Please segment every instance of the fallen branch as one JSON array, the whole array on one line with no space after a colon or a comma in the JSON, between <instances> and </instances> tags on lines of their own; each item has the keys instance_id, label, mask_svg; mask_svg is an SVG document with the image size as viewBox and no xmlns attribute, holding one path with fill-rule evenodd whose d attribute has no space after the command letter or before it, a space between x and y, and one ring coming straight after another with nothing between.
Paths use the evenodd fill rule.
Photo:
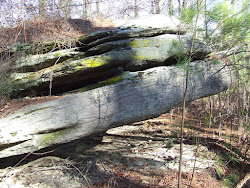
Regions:
<instances>
[{"instance_id":1,"label":"fallen branch","mask_svg":"<svg viewBox=\"0 0 250 188\"><path fill-rule=\"evenodd\" d=\"M247 174L246 175L243 179L239 181L235 187L236 188L241 188L245 185L244 184L248 183L247 182L250 178L250 172Z\"/></svg>"}]
</instances>

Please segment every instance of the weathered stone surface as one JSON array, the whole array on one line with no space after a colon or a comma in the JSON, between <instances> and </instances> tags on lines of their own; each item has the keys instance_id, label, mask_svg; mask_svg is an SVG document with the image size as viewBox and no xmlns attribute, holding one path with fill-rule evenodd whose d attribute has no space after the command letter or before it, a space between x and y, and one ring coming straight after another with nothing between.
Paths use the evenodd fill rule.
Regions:
<instances>
[{"instance_id":1,"label":"weathered stone surface","mask_svg":"<svg viewBox=\"0 0 250 188\"><path fill-rule=\"evenodd\" d=\"M182 25L181 24L180 20L173 16L170 17L163 14L154 14L156 15L144 16L137 18L123 21L119 24L116 26L123 28L133 27L146 28L144 29L151 28L166 28L170 31L177 33L181 31L186 32L185 27Z\"/></svg>"},{"instance_id":2,"label":"weathered stone surface","mask_svg":"<svg viewBox=\"0 0 250 188\"><path fill-rule=\"evenodd\" d=\"M135 19L128 20L119 24L117 24L117 29L112 29L114 30L96 32L89 35L84 35L78 38L78 46L86 45L93 46L106 42L114 41L119 40L131 38L150 37L151 37L163 34L182 34L186 33L186 29L176 17L169 17L165 15L163 15L157 14L159 15L154 15L146 16Z\"/></svg>"},{"instance_id":3,"label":"weathered stone surface","mask_svg":"<svg viewBox=\"0 0 250 188\"><path fill-rule=\"evenodd\" d=\"M50 91L49 86L52 87L52 94L59 94L94 84L113 77L118 76L125 71L139 71L158 66L167 66L175 64L181 59L185 57L190 48L192 42L190 35L185 35L186 31L177 18L163 15L154 15L127 21L118 27L108 31L101 31L81 36L75 41L76 48L65 49L56 51L54 48L51 52L32 55L25 55L19 58L14 64L14 68L15 72L10 75L11 80L15 86L15 96L25 96L48 95ZM205 56L211 52L201 41L195 40L193 44L193 60L203 60ZM55 43L48 43L47 47L52 47Z\"/></svg>"},{"instance_id":4,"label":"weathered stone surface","mask_svg":"<svg viewBox=\"0 0 250 188\"><path fill-rule=\"evenodd\" d=\"M76 43L77 47L44 54L30 55L21 57L15 63L15 71L10 77L16 86L20 96L43 95L49 94L49 84L52 88L52 94L56 94L71 91L77 89L78 93L59 99L34 106L21 110L0 120L0 158L31 152L56 144L63 143L105 131L110 128L158 116L181 104L183 96L183 87L186 69L190 70L189 84L187 102L203 97L215 94L228 88L232 82L229 68L223 66L223 62L215 61L204 61L205 56L210 53L210 49L197 40L191 41L191 37L185 34L185 29L181 28L179 21L174 18L169 19L159 14L151 18L142 18L124 23L121 27L108 31L102 31L79 37ZM192 61L189 68L180 63L186 57L192 45Z\"/></svg>"},{"instance_id":5,"label":"weathered stone surface","mask_svg":"<svg viewBox=\"0 0 250 188\"><path fill-rule=\"evenodd\" d=\"M164 34L162 35L145 38L137 38L108 42L94 46L83 52L77 52L73 49L66 50L45 54L26 57L17 62L19 69L23 70L23 73L12 73L11 78L15 83L19 85L19 90L22 91L22 95L29 95L34 93L40 95L47 95L49 90L48 87L51 79L53 76L53 93L56 94L62 92L62 86L64 87L64 91L66 91L74 89L94 83L103 79L111 77L120 73L123 68L126 71L136 71L163 65L169 65L176 64L179 58L186 56L186 52L190 47L190 37L185 35L180 36L169 34ZM199 41L194 41L194 49L197 49L194 55L194 59L202 59L211 51ZM29 72L33 69L37 69L38 71ZM24 63L26 58L27 63Z\"/></svg>"},{"instance_id":6,"label":"weathered stone surface","mask_svg":"<svg viewBox=\"0 0 250 188\"><path fill-rule=\"evenodd\" d=\"M67 59L71 58L74 56L79 56L83 53L78 52L76 48L72 48L70 49L60 50L58 51L45 54L30 55L24 56L20 58L15 62L15 66L16 72L34 72L43 69L47 67L54 66L56 62L56 64L58 64L66 60Z\"/></svg>"},{"instance_id":7,"label":"weathered stone surface","mask_svg":"<svg viewBox=\"0 0 250 188\"><path fill-rule=\"evenodd\" d=\"M126 72L120 76L116 83L59 99L34 106L21 110L5 118L0 120L0 130L1 134L0 139L0 158L36 151L54 144L69 142L76 139L92 135L96 133L105 131L110 128L158 116L165 112L169 111L171 107L179 106L182 101L186 66L165 66L148 69L144 71L132 72ZM210 61L196 61L191 63L187 101L191 101L200 98L218 93L228 88L231 84L231 79L230 70L221 63Z\"/></svg>"}]
</instances>

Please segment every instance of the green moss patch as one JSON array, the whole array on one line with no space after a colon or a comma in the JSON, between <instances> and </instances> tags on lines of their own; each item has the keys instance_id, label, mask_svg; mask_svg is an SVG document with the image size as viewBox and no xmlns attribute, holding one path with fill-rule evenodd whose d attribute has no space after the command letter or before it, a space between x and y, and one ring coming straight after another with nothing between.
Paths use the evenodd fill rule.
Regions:
<instances>
[{"instance_id":1,"label":"green moss patch","mask_svg":"<svg viewBox=\"0 0 250 188\"><path fill-rule=\"evenodd\" d=\"M68 130L66 129L62 130L60 130L55 132L49 133L44 134L41 139L40 142L40 143L39 147L42 148L49 146L50 146L52 142L62 135Z\"/></svg>"},{"instance_id":2,"label":"green moss patch","mask_svg":"<svg viewBox=\"0 0 250 188\"><path fill-rule=\"evenodd\" d=\"M33 113L37 111L46 110L44 109L49 109L51 107L45 107L43 108L35 109L27 112L26 111L24 115L27 115Z\"/></svg>"},{"instance_id":3,"label":"green moss patch","mask_svg":"<svg viewBox=\"0 0 250 188\"><path fill-rule=\"evenodd\" d=\"M11 134L13 137L17 135L17 131L13 132Z\"/></svg>"},{"instance_id":4,"label":"green moss patch","mask_svg":"<svg viewBox=\"0 0 250 188\"><path fill-rule=\"evenodd\" d=\"M122 81L122 80L126 74L125 72L125 74L115 77L110 78L99 82L95 84L81 88L79 91L79 92L83 92L91 90L96 88L103 87L103 86L115 84L121 81Z\"/></svg>"}]
</instances>

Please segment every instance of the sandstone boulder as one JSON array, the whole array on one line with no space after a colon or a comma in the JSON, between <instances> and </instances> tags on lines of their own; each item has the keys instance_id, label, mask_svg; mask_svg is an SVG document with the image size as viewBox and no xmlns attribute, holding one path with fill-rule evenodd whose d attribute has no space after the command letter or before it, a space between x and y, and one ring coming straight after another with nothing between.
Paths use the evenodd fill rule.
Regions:
<instances>
[{"instance_id":1,"label":"sandstone boulder","mask_svg":"<svg viewBox=\"0 0 250 188\"><path fill-rule=\"evenodd\" d=\"M107 31L100 31L86 36L82 36L77 39L77 48L59 50L59 51L42 54L22 56L15 63L15 73L11 74L10 78L17 87L16 92L21 96L49 95L49 85L53 85L52 94L57 94L76 89L119 75L124 71L138 71L162 65L167 66L177 64L181 59L185 57L191 45L191 37L185 34L185 31L176 18L171 18L161 15L156 15L152 17L142 18L136 20L132 20L117 28ZM193 60L203 60L205 56L211 52L200 40L195 40L193 48L194 49ZM152 23L146 21L148 18Z\"/></svg>"},{"instance_id":2,"label":"sandstone boulder","mask_svg":"<svg viewBox=\"0 0 250 188\"><path fill-rule=\"evenodd\" d=\"M0 158L32 152L57 144L63 143L93 135L97 133L102 133L111 128L126 124L159 116L174 107L181 105L183 96L186 69L190 71L187 101L190 101L215 94L225 90L232 84L230 69L218 60L203 60L211 50L198 39L191 41L191 37L186 32L176 18L170 18L161 15L157 15L150 18L141 18L130 21L117 28L107 31L102 31L79 37L75 43L76 47L38 54L33 54L20 57L14 64L15 72L11 74L10 78L16 86L16 91L19 96L48 95L50 86L53 94L61 94L65 92L75 93L65 97L47 102L18 111L0 120ZM184 61L187 57L192 45L192 56L189 68ZM146 23L147 19L151 21Z\"/></svg>"},{"instance_id":3,"label":"sandstone boulder","mask_svg":"<svg viewBox=\"0 0 250 188\"><path fill-rule=\"evenodd\" d=\"M133 72L126 72L118 77L113 78L114 82L112 84L69 96L44 103L21 110L0 120L0 129L1 133L0 140L0 158L31 152L56 144L64 143L108 130L110 128L158 116L181 104L183 95L186 68L183 64L182 66L162 66L141 71ZM230 70L221 63L210 61L202 61L198 60L191 63L189 68L190 70L189 85L187 101L190 101L207 96L212 95L227 89L231 83L231 79Z\"/></svg>"}]
</instances>

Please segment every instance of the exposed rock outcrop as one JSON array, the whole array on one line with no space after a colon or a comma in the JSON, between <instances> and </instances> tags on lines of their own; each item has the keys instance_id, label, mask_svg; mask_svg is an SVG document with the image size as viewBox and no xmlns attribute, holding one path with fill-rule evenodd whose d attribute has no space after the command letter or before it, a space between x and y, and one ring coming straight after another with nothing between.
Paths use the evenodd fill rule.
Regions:
<instances>
[{"instance_id":1,"label":"exposed rock outcrop","mask_svg":"<svg viewBox=\"0 0 250 188\"><path fill-rule=\"evenodd\" d=\"M124 71L138 71L162 65L168 66L176 63L185 56L191 45L191 37L185 34L185 30L180 25L176 18L169 19L168 17L161 15L157 15L151 19L155 20L159 24L154 24L150 27L144 19L133 20L116 29L105 31L96 32L86 36L82 36L77 39L77 47L72 49L66 49L50 53L34 55L29 55L22 57L15 62L15 68L16 72L11 75L11 78L18 87L18 92L20 96L33 95L48 95L49 91L49 86L53 78L53 84L52 95L86 86L120 74ZM198 40L194 40L194 50L193 59L202 59L211 51ZM159 21L163 22L160 27Z\"/></svg>"},{"instance_id":2,"label":"exposed rock outcrop","mask_svg":"<svg viewBox=\"0 0 250 188\"><path fill-rule=\"evenodd\" d=\"M63 143L105 131L110 128L158 116L181 104L183 95L186 69L190 71L187 101L191 101L196 99L215 94L227 89L232 82L229 68L219 61L202 60L211 51L198 40L194 40L194 51L192 61L189 68L184 64L177 65L178 61L184 58L191 46L191 39L189 35L184 35L185 31L176 25L152 28L147 26L137 27L133 24L108 31L104 31L80 37L77 42L77 47L73 49L67 49L46 54L34 55L20 58L16 63L17 72L10 75L19 88L20 95L31 95L33 91L37 95L48 94L49 84L53 83L53 93L60 93L78 89L78 93L21 110L0 120L0 158L31 152L56 144Z\"/></svg>"},{"instance_id":3,"label":"exposed rock outcrop","mask_svg":"<svg viewBox=\"0 0 250 188\"><path fill-rule=\"evenodd\" d=\"M41 104L22 110L0 120L1 130L0 143L2 150L0 153L0 157L5 157L35 151L55 144L68 142L72 140L91 135L95 133L102 132L112 127L155 117L170 110L170 108L180 105L183 97L183 83L185 79L185 69L180 66L164 66L136 72L127 72L115 79L120 82L114 84L98 88ZM210 61L196 61L191 63L190 68L189 88L187 101L191 101L203 97L217 93L228 88L231 83L229 69L225 68L221 70L221 64L215 64Z\"/></svg>"}]
</instances>

